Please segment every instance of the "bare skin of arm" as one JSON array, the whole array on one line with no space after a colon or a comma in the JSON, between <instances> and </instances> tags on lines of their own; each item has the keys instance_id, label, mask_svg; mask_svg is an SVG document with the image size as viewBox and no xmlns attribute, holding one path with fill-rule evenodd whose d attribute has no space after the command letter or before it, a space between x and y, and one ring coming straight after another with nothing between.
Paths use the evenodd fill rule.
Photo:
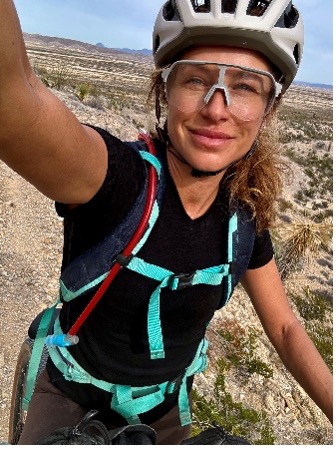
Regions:
<instances>
[{"instance_id":1,"label":"bare skin of arm","mask_svg":"<svg viewBox=\"0 0 336 449\"><path fill-rule=\"evenodd\" d=\"M26 52L18 18L12 0L1 0L0 7L0 157L3 161L47 196L57 201L70 204L80 204L89 201L99 189L105 177L107 168L107 152L105 144L100 135L91 128L81 125L71 111L40 82L31 69Z\"/></svg>"},{"instance_id":2,"label":"bare skin of arm","mask_svg":"<svg viewBox=\"0 0 336 449\"><path fill-rule=\"evenodd\" d=\"M265 266L254 270L248 270L244 276L242 283L250 298L267 335L286 367L296 380L332 422L332 412L333 408L332 397L332 391L333 385L331 372L323 360L309 337L295 316L288 302L274 259Z\"/></svg>"}]
</instances>

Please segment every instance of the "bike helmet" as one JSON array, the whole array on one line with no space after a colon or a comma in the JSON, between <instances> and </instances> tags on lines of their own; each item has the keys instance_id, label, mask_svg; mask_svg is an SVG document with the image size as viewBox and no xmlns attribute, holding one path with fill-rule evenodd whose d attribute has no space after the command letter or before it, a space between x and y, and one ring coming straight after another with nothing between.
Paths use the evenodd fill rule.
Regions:
<instances>
[{"instance_id":1,"label":"bike helmet","mask_svg":"<svg viewBox=\"0 0 336 449\"><path fill-rule=\"evenodd\" d=\"M268 58L269 60L281 73L280 81L283 86L282 93L286 90L294 79L301 61L303 46L303 25L301 15L290 0L167 0L161 8L157 17L153 33L153 49L154 61L157 68L161 68L168 65L178 59L180 53L190 47L201 45L225 45L251 49L258 51Z\"/></svg>"}]
</instances>

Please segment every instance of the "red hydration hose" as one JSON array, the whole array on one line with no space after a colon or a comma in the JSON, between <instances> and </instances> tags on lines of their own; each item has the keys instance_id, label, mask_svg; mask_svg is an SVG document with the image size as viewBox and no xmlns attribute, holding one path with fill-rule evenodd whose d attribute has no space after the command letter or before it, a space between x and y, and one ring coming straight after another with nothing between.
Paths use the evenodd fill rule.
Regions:
<instances>
[{"instance_id":1,"label":"red hydration hose","mask_svg":"<svg viewBox=\"0 0 336 449\"><path fill-rule=\"evenodd\" d=\"M124 250L121 254L126 257L130 256L133 250L143 235L146 229L154 203L156 197L157 179L157 174L155 168L151 165L149 169L149 181L146 205L141 221L138 227L130 241ZM75 336L85 321L102 297L117 274L118 274L122 267L118 262L115 262L109 273L93 297L70 329L67 335ZM150 154L155 155L156 153L152 138L147 134L141 133L138 138L146 143L146 144Z\"/></svg>"}]
</instances>

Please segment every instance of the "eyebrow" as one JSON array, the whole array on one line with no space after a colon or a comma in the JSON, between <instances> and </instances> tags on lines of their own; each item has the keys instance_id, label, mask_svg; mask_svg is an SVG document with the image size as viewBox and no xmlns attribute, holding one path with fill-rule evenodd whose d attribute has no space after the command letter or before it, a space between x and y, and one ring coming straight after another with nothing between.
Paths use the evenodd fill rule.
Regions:
<instances>
[{"instance_id":1,"label":"eyebrow","mask_svg":"<svg viewBox=\"0 0 336 449\"><path fill-rule=\"evenodd\" d=\"M181 65L180 68L182 68L182 72L180 72L189 76L191 75L198 76L206 76L212 78L213 78L213 82L217 81L219 72L218 65L217 67L214 63L211 68L209 64L195 64L194 66L191 64L186 64L185 66ZM217 70L214 69L215 66Z\"/></svg>"},{"instance_id":2,"label":"eyebrow","mask_svg":"<svg viewBox=\"0 0 336 449\"><path fill-rule=\"evenodd\" d=\"M259 83L263 88L267 82L271 82L271 80L265 75L248 71L249 70L244 71L239 69L236 69L232 67L232 69L225 73L229 75L231 74L229 73L234 71L236 76L238 75L239 80L240 79L245 79L250 80L248 79L254 80Z\"/></svg>"},{"instance_id":3,"label":"eyebrow","mask_svg":"<svg viewBox=\"0 0 336 449\"><path fill-rule=\"evenodd\" d=\"M222 66L227 67L226 75L230 76L230 73L234 72L235 75L239 74L238 78L242 79L251 80L259 83L261 89L266 89L268 81L271 85L272 83L271 79L265 74L254 72L252 68L250 71L248 67L232 66L229 64L223 64L212 62L194 61L195 64L189 63L189 61L181 61L181 67L183 67L183 63L185 64L184 68L189 68L191 69L194 64L194 69L203 72L207 72L210 74L214 73L214 70L208 70L212 66L218 69Z\"/></svg>"},{"instance_id":4,"label":"eyebrow","mask_svg":"<svg viewBox=\"0 0 336 449\"><path fill-rule=\"evenodd\" d=\"M218 70L218 66L215 65L217 64L184 64L186 65L181 64L181 68L182 66L185 70L187 68L191 70L199 70L203 72L216 72L212 69L209 70L210 65L211 66L216 67Z\"/></svg>"}]
</instances>

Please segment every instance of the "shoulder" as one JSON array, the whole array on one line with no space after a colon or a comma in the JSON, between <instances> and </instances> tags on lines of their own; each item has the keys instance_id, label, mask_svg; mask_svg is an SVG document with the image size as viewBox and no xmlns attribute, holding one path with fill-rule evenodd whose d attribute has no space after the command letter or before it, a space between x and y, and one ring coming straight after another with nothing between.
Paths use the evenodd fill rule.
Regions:
<instances>
[{"instance_id":1,"label":"shoulder","mask_svg":"<svg viewBox=\"0 0 336 449\"><path fill-rule=\"evenodd\" d=\"M138 153L136 142L125 142L121 140L117 137L106 130L102 128L93 125L85 124L85 126L93 130L100 135L100 136L104 141L107 148L108 152L113 154L118 155L118 153L125 154L125 152L129 154L134 154L134 151Z\"/></svg>"},{"instance_id":2,"label":"shoulder","mask_svg":"<svg viewBox=\"0 0 336 449\"><path fill-rule=\"evenodd\" d=\"M251 259L248 268L253 269L259 268L265 265L271 261L274 254L273 247L269 230L266 229L259 233L255 238Z\"/></svg>"},{"instance_id":3,"label":"shoulder","mask_svg":"<svg viewBox=\"0 0 336 449\"><path fill-rule=\"evenodd\" d=\"M89 211L91 213L93 210L102 213L103 210L105 215L111 215L110 212L113 209L115 217L124 216L127 210L132 204L144 185L146 177L146 168L143 161L134 145L124 142L106 130L92 125L85 125L99 134L106 144L108 155L108 160L106 172L104 180L100 188L91 200L75 209L79 212ZM58 213L63 216L69 212L67 207L58 203L57 206Z\"/></svg>"}]
</instances>

